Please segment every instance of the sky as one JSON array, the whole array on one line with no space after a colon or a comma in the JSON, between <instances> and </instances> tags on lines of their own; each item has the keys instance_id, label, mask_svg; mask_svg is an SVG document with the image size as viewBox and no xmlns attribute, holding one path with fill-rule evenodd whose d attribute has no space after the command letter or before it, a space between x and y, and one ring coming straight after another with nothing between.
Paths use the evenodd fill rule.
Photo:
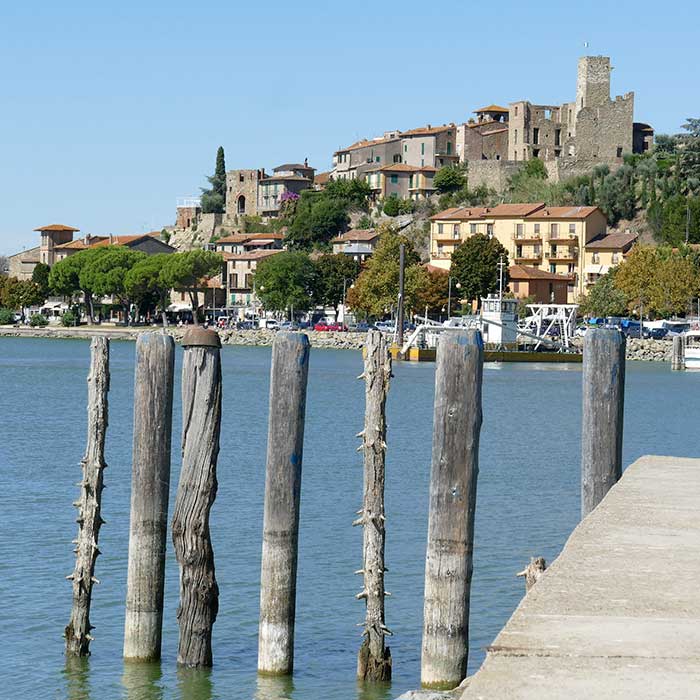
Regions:
<instances>
[{"instance_id":1,"label":"sky","mask_svg":"<svg viewBox=\"0 0 700 700\"><path fill-rule=\"evenodd\" d=\"M0 2L0 84L2 88L0 119L0 254L10 254L38 244L37 226L53 223L69 224L94 235L143 233L174 223L177 198L197 194L214 169L216 148L224 146L227 168L265 168L305 159L320 171L330 169L333 150L387 130L466 121L476 107L525 99L546 104L568 101L575 97L576 61L580 55L610 55L613 63L612 93L635 92L635 120L651 123L658 133L676 132L687 117L700 116L700 83L697 54L700 5L688 2L682 10L683 22L662 18L663 6L644 0L590 0L586 3L425 1L279 2L115 0Z\"/></svg>"}]
</instances>

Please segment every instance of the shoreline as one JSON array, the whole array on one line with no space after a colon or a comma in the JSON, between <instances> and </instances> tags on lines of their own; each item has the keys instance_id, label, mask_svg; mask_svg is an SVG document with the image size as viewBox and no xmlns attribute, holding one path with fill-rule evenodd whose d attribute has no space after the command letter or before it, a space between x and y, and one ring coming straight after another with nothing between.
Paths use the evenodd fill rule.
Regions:
<instances>
[{"instance_id":1,"label":"shoreline","mask_svg":"<svg viewBox=\"0 0 700 700\"><path fill-rule=\"evenodd\" d=\"M136 327L88 326L75 328L51 327L36 328L7 326L0 326L0 337L19 337L81 339L88 339L94 336L105 336L111 339L133 341L140 333L158 330L163 330L161 326ZM670 362L672 353L672 341L668 339L659 340L649 339L627 338L626 360ZM328 349L351 350L362 350L366 337L365 333L347 332L321 332L305 329L312 347ZM264 329L248 330L239 330L227 329L218 331L223 345L252 346L268 347L272 345L276 331ZM184 327L170 326L164 329L179 344L185 332L193 326ZM575 339L573 345L579 349L583 344L581 339Z\"/></svg>"}]
</instances>

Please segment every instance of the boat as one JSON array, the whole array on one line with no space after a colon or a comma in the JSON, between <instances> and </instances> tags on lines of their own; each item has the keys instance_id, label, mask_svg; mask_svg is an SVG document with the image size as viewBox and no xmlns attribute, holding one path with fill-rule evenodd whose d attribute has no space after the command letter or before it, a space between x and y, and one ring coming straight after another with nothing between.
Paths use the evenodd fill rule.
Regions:
<instances>
[{"instance_id":1,"label":"boat","mask_svg":"<svg viewBox=\"0 0 700 700\"><path fill-rule=\"evenodd\" d=\"M700 330L689 330L684 334L685 356L685 368L688 370L700 370Z\"/></svg>"}]
</instances>

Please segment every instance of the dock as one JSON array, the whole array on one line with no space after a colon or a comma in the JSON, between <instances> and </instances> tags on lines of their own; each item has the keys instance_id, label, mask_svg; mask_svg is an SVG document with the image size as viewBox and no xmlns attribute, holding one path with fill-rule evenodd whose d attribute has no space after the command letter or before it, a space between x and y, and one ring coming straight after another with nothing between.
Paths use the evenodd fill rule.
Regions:
<instances>
[{"instance_id":1,"label":"dock","mask_svg":"<svg viewBox=\"0 0 700 700\"><path fill-rule=\"evenodd\" d=\"M700 459L646 456L633 463L603 500L575 529L558 558L528 593L491 646L480 670L463 684L464 690L453 695L461 700L561 700L624 698L681 700L700 697Z\"/></svg>"}]
</instances>

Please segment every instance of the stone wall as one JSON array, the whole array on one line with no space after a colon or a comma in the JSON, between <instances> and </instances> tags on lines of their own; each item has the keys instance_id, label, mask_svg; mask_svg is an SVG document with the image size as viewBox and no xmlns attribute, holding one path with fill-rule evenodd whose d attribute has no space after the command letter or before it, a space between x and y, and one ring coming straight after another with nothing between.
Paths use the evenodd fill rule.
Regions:
<instances>
[{"instance_id":1,"label":"stone wall","mask_svg":"<svg viewBox=\"0 0 700 700\"><path fill-rule=\"evenodd\" d=\"M507 187L509 178L516 173L521 168L521 163L505 160L479 160L477 161L469 161L468 166L468 185L470 189L483 185L500 193Z\"/></svg>"},{"instance_id":2,"label":"stone wall","mask_svg":"<svg viewBox=\"0 0 700 700\"><path fill-rule=\"evenodd\" d=\"M235 223L239 215L253 216L258 214L258 183L265 176L264 169L239 169L226 172L226 207L227 223Z\"/></svg>"}]
</instances>

